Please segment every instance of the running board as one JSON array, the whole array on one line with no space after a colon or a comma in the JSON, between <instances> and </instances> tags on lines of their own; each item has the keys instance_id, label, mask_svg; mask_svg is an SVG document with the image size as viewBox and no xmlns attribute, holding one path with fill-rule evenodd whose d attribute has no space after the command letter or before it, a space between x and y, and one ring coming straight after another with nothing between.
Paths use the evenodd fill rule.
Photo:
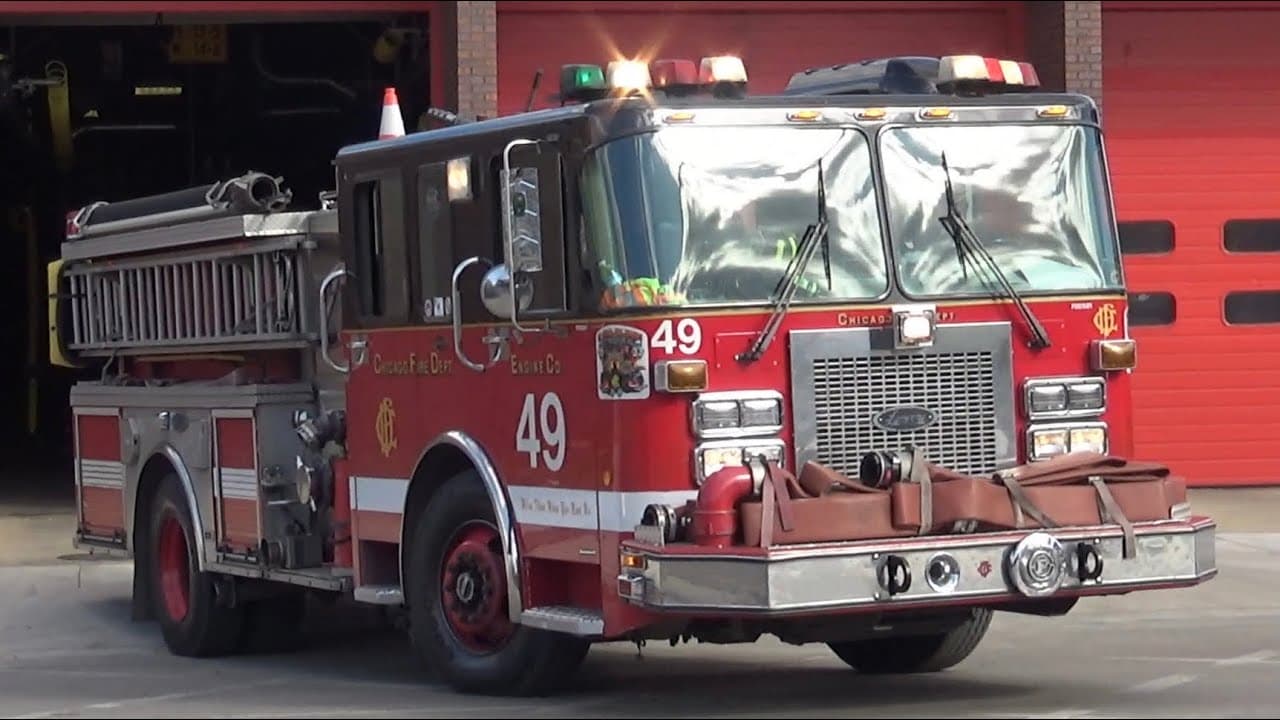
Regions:
<instances>
[{"instance_id":1,"label":"running board","mask_svg":"<svg viewBox=\"0 0 1280 720\"><path fill-rule=\"evenodd\" d=\"M521 615L520 622L525 625L551 631L560 632L577 636L597 636L602 634L604 629L603 617L599 612L586 609L564 606L547 606L525 610ZM380 605L401 605L404 601L402 589L392 585L366 585L358 587L354 590L354 599L359 602Z\"/></svg>"},{"instance_id":2,"label":"running board","mask_svg":"<svg viewBox=\"0 0 1280 720\"><path fill-rule=\"evenodd\" d=\"M404 601L403 593L400 587L391 585L364 585L356 588L353 593L355 601L379 605L402 605Z\"/></svg>"},{"instance_id":3,"label":"running board","mask_svg":"<svg viewBox=\"0 0 1280 720\"><path fill-rule=\"evenodd\" d=\"M598 611L566 606L546 606L525 610L521 615L521 624L546 630L555 631L577 636L595 636L602 635L604 630L603 616Z\"/></svg>"}]
</instances>

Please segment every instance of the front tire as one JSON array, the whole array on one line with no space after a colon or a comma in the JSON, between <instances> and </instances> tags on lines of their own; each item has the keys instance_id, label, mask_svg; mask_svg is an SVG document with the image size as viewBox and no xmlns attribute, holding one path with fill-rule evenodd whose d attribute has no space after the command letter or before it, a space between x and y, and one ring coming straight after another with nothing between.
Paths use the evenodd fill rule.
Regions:
<instances>
[{"instance_id":1,"label":"front tire","mask_svg":"<svg viewBox=\"0 0 1280 720\"><path fill-rule=\"evenodd\" d=\"M177 475L171 473L160 482L151 506L150 529L150 583L156 603L155 611L166 646L176 656L207 657L233 653L240 637L243 615L241 610L225 605L225 593L220 596L213 574L198 571L196 551L200 547L192 529L191 512Z\"/></svg>"},{"instance_id":2,"label":"front tire","mask_svg":"<svg viewBox=\"0 0 1280 720\"><path fill-rule=\"evenodd\" d=\"M987 632L994 612L986 607L971 610L970 617L949 632L929 635L890 637L828 644L834 653L849 666L863 674L903 674L939 672L959 664L974 651Z\"/></svg>"},{"instance_id":3,"label":"front tire","mask_svg":"<svg viewBox=\"0 0 1280 720\"><path fill-rule=\"evenodd\" d=\"M436 492L412 529L405 582L409 612L411 641L423 660L455 690L466 693L521 696L544 695L560 688L576 671L590 647L588 640L517 624L509 621L504 557L491 502L474 469L452 477Z\"/></svg>"}]
</instances>

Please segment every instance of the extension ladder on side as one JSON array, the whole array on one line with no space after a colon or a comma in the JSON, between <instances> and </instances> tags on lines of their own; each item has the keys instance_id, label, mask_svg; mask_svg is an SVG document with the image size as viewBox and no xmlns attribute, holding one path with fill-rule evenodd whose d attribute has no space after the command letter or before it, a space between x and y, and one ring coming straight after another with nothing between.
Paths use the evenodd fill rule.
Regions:
<instances>
[{"instance_id":1,"label":"extension ladder on side","mask_svg":"<svg viewBox=\"0 0 1280 720\"><path fill-rule=\"evenodd\" d=\"M67 359L144 353L149 354L307 347L319 340L321 308L315 308L319 274L337 262L337 213L330 209L284 213L290 194L268 176L252 173L208 186L114 204L95 203L68 216L68 239L63 245L61 259L50 264L50 341Z\"/></svg>"}]
</instances>

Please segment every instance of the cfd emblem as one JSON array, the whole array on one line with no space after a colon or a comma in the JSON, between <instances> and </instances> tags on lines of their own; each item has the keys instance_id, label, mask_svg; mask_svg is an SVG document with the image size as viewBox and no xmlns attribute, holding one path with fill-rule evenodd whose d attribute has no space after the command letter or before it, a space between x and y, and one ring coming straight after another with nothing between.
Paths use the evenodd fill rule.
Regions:
<instances>
[{"instance_id":1,"label":"cfd emblem","mask_svg":"<svg viewBox=\"0 0 1280 720\"><path fill-rule=\"evenodd\" d=\"M1118 330L1118 313L1113 303L1107 303L1098 308L1093 317L1093 324L1103 338L1108 338Z\"/></svg>"},{"instance_id":2,"label":"cfd emblem","mask_svg":"<svg viewBox=\"0 0 1280 720\"><path fill-rule=\"evenodd\" d=\"M375 432L382 454L387 458L397 447L397 438L395 424L396 413L391 399L384 397L380 403L375 422Z\"/></svg>"}]
</instances>

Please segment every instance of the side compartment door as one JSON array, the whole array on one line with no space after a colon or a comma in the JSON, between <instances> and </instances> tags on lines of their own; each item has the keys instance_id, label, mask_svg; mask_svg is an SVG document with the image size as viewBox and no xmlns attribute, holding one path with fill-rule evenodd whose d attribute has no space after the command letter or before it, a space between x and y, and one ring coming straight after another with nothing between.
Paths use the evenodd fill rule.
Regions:
<instances>
[{"instance_id":1,"label":"side compartment door","mask_svg":"<svg viewBox=\"0 0 1280 720\"><path fill-rule=\"evenodd\" d=\"M262 532L262 510L260 500L254 411L219 409L212 412L214 457L213 470L214 515L215 519L214 541L219 554L225 559L252 561L258 557Z\"/></svg>"},{"instance_id":2,"label":"side compartment door","mask_svg":"<svg viewBox=\"0 0 1280 720\"><path fill-rule=\"evenodd\" d=\"M73 409L76 473L78 534L86 541L102 544L121 546L125 545L125 471L121 449L120 411L116 408L78 407Z\"/></svg>"},{"instance_id":3,"label":"side compartment door","mask_svg":"<svg viewBox=\"0 0 1280 720\"><path fill-rule=\"evenodd\" d=\"M402 167L396 165L358 172L340 180L340 225L349 254L345 261L350 274L342 288L345 324L342 346L333 353L350 364L345 382L353 543L358 583L368 578L361 548L371 543L398 543L402 510L412 469L423 447L419 431L425 411L417 400L417 379L425 354L419 346L421 335L406 330L414 323L413 256L408 241L408 224L412 215L405 206L412 201Z\"/></svg>"}]
</instances>

